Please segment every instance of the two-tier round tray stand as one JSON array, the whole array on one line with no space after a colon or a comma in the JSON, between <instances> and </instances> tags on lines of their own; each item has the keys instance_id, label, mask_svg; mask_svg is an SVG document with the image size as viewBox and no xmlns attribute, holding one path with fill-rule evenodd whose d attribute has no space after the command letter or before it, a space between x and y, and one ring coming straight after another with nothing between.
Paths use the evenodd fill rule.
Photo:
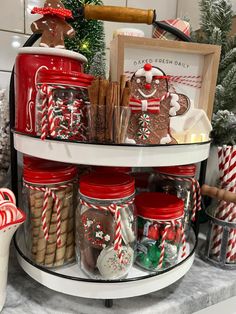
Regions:
<instances>
[{"instance_id":1,"label":"two-tier round tray stand","mask_svg":"<svg viewBox=\"0 0 236 314\"><path fill-rule=\"evenodd\" d=\"M15 193L17 193L17 161L16 157L17 151L26 154L44 159L76 164L111 166L120 166L143 167L180 165L201 162L200 179L200 184L204 182L205 169L210 147L210 142L192 144L144 146L120 145L93 144L79 143L57 140L49 140L41 141L40 138L30 136L16 132L11 135L11 140L15 148L12 149L12 187ZM197 242L197 225L195 224L191 234L187 245L188 255L184 260L179 259L179 263L173 267L163 271L157 272L148 272L134 266L126 279L109 281L105 280L93 280L86 277L76 264L56 269L47 269L37 265L27 256L25 245L23 229L19 230L15 237L15 244L17 252L17 257L20 264L24 271L34 279L45 286L56 291L75 296L99 299L104 299L107 307L112 306L112 299L132 297L147 294L151 292L159 290L170 285L178 280L187 273L194 261L194 254ZM14 128L14 80L12 76L10 97L11 127ZM35 37L29 40L24 46L30 46L35 41Z\"/></svg>"}]
</instances>

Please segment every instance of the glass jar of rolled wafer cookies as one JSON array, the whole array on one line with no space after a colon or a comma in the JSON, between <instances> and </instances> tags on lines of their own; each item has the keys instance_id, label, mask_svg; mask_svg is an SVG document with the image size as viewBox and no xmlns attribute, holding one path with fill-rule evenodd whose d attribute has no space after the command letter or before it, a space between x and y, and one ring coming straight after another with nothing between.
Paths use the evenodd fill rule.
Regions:
<instances>
[{"instance_id":1,"label":"glass jar of rolled wafer cookies","mask_svg":"<svg viewBox=\"0 0 236 314\"><path fill-rule=\"evenodd\" d=\"M46 161L45 160L37 164L29 162L24 164L23 175L23 203L24 209L27 214L27 220L25 226L25 238L28 257L37 264L46 267L58 267L69 263L75 261L74 240L74 215L76 207L77 197L77 167L61 163Z\"/></svg>"},{"instance_id":2,"label":"glass jar of rolled wafer cookies","mask_svg":"<svg viewBox=\"0 0 236 314\"><path fill-rule=\"evenodd\" d=\"M134 262L134 253L136 241L136 213L134 203L134 195L135 191L134 184L134 179L128 175L123 173L106 173L101 174L96 172L83 176L80 181L79 204L76 213L76 254L78 263L83 271L90 277L94 279L99 279L112 280L126 277Z\"/></svg>"}]
</instances>

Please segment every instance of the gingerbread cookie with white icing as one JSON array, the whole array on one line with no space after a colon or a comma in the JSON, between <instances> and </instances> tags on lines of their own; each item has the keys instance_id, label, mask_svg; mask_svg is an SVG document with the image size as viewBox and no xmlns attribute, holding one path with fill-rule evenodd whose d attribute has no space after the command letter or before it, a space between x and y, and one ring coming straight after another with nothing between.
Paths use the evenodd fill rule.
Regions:
<instances>
[{"instance_id":1,"label":"gingerbread cookie with white icing","mask_svg":"<svg viewBox=\"0 0 236 314\"><path fill-rule=\"evenodd\" d=\"M130 104L132 115L131 113L130 123L128 128L126 142L134 144L176 144L177 142L171 134L170 127L170 117L184 114L189 109L190 103L189 99L186 95L174 93L170 93L169 90L167 77L162 70L149 64L145 64L144 67L135 72L131 79L131 95Z\"/></svg>"}]
</instances>

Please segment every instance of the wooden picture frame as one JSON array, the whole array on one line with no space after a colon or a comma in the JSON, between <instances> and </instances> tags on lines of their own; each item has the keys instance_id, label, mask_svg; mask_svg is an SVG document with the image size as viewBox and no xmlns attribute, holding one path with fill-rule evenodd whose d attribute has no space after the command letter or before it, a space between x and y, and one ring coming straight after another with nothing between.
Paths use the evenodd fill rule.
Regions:
<instances>
[{"instance_id":1,"label":"wooden picture frame","mask_svg":"<svg viewBox=\"0 0 236 314\"><path fill-rule=\"evenodd\" d=\"M213 108L217 78L219 63L220 59L221 47L213 45L175 41L162 40L149 38L145 38L125 36L118 35L112 40L110 48L110 75L112 80L115 81L119 80L121 74L129 72L129 66L132 74L146 63L151 63L155 66L160 67L165 70L166 74L175 75L201 76L201 87L194 91L192 87L184 87L189 89L188 91L193 94L194 106L205 111L210 121L211 120Z\"/></svg>"}]
</instances>

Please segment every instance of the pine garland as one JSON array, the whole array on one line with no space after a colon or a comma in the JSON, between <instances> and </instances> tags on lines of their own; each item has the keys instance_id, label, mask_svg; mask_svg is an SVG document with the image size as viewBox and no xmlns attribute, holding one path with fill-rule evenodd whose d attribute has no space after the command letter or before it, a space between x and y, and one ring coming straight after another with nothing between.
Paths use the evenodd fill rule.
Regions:
<instances>
[{"instance_id":1,"label":"pine garland","mask_svg":"<svg viewBox=\"0 0 236 314\"><path fill-rule=\"evenodd\" d=\"M81 19L76 18L71 24L76 31L76 35L74 38L65 40L65 44L67 49L82 53L88 59L88 63L85 69L85 72L95 75L105 76L105 40L104 27L103 22L95 20L90 20L88 21ZM78 9L86 4L101 5L104 3L100 0L62 0L66 8L72 10L74 16L78 16ZM99 52L101 64L97 64L96 71L94 72L90 70L91 64L93 64L94 58Z\"/></svg>"},{"instance_id":2,"label":"pine garland","mask_svg":"<svg viewBox=\"0 0 236 314\"><path fill-rule=\"evenodd\" d=\"M232 145L236 143L236 132L234 131L236 124L236 42L236 36L230 39L229 35L232 24L233 13L232 6L229 0L200 0L201 22L201 33L195 33L193 36L197 42L221 45L222 50L217 82L215 97L215 101L213 110L214 112L212 122L213 127L212 136L213 142L220 146L224 144Z\"/></svg>"}]
</instances>

